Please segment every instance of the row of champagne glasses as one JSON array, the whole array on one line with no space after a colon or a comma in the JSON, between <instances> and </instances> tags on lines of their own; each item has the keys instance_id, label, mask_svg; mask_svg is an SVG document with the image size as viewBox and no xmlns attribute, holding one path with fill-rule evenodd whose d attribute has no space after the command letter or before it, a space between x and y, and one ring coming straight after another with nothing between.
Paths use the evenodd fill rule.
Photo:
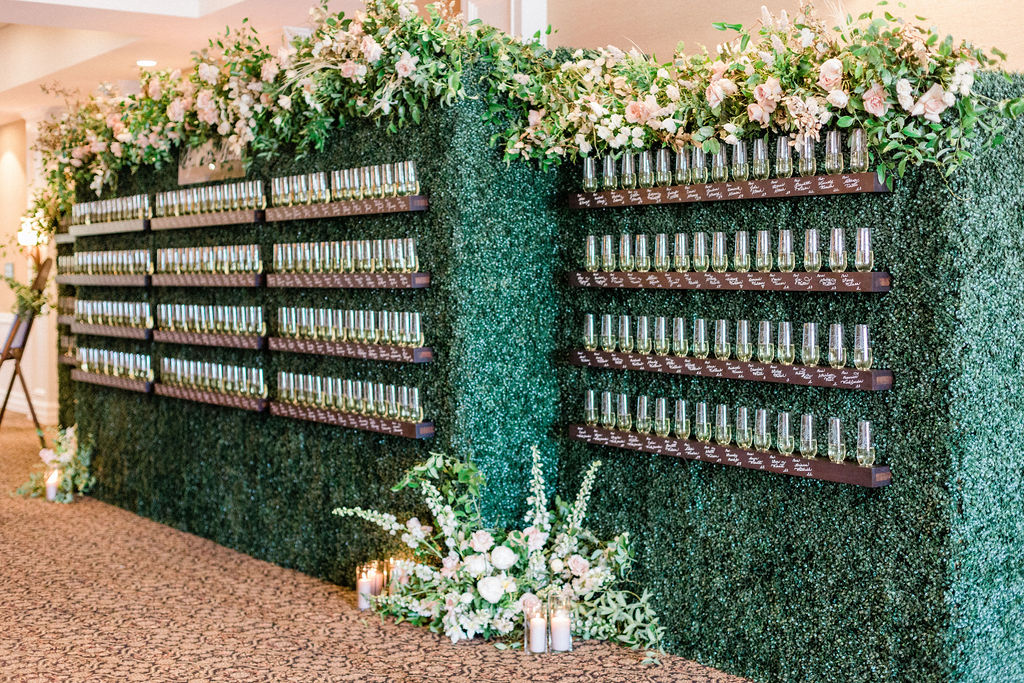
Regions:
<instances>
[{"instance_id":1,"label":"row of champagne glasses","mask_svg":"<svg viewBox=\"0 0 1024 683\"><path fill-rule=\"evenodd\" d=\"M187 274L226 274L241 273L250 274L261 273L263 269L259 244L244 245L168 248L157 250L157 261L156 268L158 273Z\"/></svg>"},{"instance_id":2,"label":"row of champagne glasses","mask_svg":"<svg viewBox=\"0 0 1024 683\"><path fill-rule=\"evenodd\" d=\"M134 380L153 381L153 374L150 356L145 354L131 353L88 347L79 347L75 355L80 369L86 372L102 374Z\"/></svg>"},{"instance_id":3,"label":"row of champagne glasses","mask_svg":"<svg viewBox=\"0 0 1024 683\"><path fill-rule=\"evenodd\" d=\"M73 204L71 212L71 225L78 225L136 219L141 220L151 217L150 199L148 195L139 195L120 197L83 203Z\"/></svg>"},{"instance_id":4,"label":"row of champagne glasses","mask_svg":"<svg viewBox=\"0 0 1024 683\"><path fill-rule=\"evenodd\" d=\"M278 273L338 273L385 272L405 273L417 271L419 265L415 238L397 238L393 239L368 239L325 242L275 244L273 248L273 270Z\"/></svg>"},{"instance_id":5,"label":"row of champagne glasses","mask_svg":"<svg viewBox=\"0 0 1024 683\"><path fill-rule=\"evenodd\" d=\"M245 306L175 304L157 304L157 322L159 329L182 332L266 336L266 328L261 307Z\"/></svg>"},{"instance_id":6,"label":"row of champagne glasses","mask_svg":"<svg viewBox=\"0 0 1024 683\"><path fill-rule=\"evenodd\" d=\"M584 420L586 424L624 431L634 429L639 433L666 437L673 433L679 439L693 438L703 443L715 442L724 446L735 443L739 448L766 452L772 448L772 436L769 424L769 411L763 407L752 411L746 406L736 406L733 413L727 404L719 404L715 407L713 424L708 402L695 403L692 426L689 401L677 398L670 417L668 398L654 399L652 416L650 398L645 395L637 395L635 421L630 410L629 396L622 392L615 396L609 391L601 392L599 403L596 390L587 390L584 396ZM781 411L776 414L774 446L782 455L792 455L798 444L800 454L806 458L815 458L819 452L813 413L801 414L799 443L794 439L791 411ZM873 466L877 452L872 442L870 421L858 420L856 458L858 465ZM845 462L847 455L840 417L829 417L827 457L835 463Z\"/></svg>"},{"instance_id":7,"label":"row of champagne glasses","mask_svg":"<svg viewBox=\"0 0 1024 683\"><path fill-rule=\"evenodd\" d=\"M735 359L746 362L755 357L762 363L779 362L785 365L792 365L796 358L791 322L783 321L774 326L770 321L762 320L758 322L756 347L753 342L750 320L735 320L734 335L730 341L730 321L722 319L714 321L713 337L709 337L707 319L696 318L693 322L691 339L687 338L686 320L682 317L636 316L635 337L633 333L633 318L629 315L620 315L616 318L610 314L601 315L599 329L595 314L585 314L582 339L585 350L592 351L600 347L603 351L630 353L683 356L705 359L712 353L717 360ZM849 360L843 323L831 323L828 328L827 364L836 369L847 367ZM802 365L816 367L821 361L818 322L805 322L802 327L803 334L800 355ZM867 324L856 324L854 330L853 365L860 370L869 370L874 359ZM773 340L773 328L778 332Z\"/></svg>"},{"instance_id":8,"label":"row of champagne glasses","mask_svg":"<svg viewBox=\"0 0 1024 683\"><path fill-rule=\"evenodd\" d=\"M418 388L378 382L326 377L281 371L278 376L278 400L285 403L412 422L422 422L424 415Z\"/></svg>"},{"instance_id":9,"label":"row of champagne glasses","mask_svg":"<svg viewBox=\"0 0 1024 683\"><path fill-rule=\"evenodd\" d=\"M205 362L171 357L166 357L161 360L161 369L160 378L162 383L169 386L216 392L230 395L255 398L266 398L268 394L263 369L209 362Z\"/></svg>"},{"instance_id":10,"label":"row of champagne glasses","mask_svg":"<svg viewBox=\"0 0 1024 683\"><path fill-rule=\"evenodd\" d=\"M58 274L123 275L142 275L152 273L153 265L150 250L119 250L115 251L102 251L76 252L72 255L60 256L57 261Z\"/></svg>"},{"instance_id":11,"label":"row of champagne glasses","mask_svg":"<svg viewBox=\"0 0 1024 683\"><path fill-rule=\"evenodd\" d=\"M157 193L155 197L155 208L154 215L158 217L202 214L236 210L263 210L266 206L263 182L259 180L252 180L225 184L199 186Z\"/></svg>"},{"instance_id":12,"label":"row of champagne glasses","mask_svg":"<svg viewBox=\"0 0 1024 683\"><path fill-rule=\"evenodd\" d=\"M318 172L275 178L271 179L271 198L273 206L286 206L327 202L411 195L419 194L420 188L415 162L410 160L401 162L380 164L325 172Z\"/></svg>"},{"instance_id":13,"label":"row of champagne glasses","mask_svg":"<svg viewBox=\"0 0 1024 683\"><path fill-rule=\"evenodd\" d=\"M599 165L596 157L585 157L583 173L583 190L588 191L645 188L660 186L697 184L711 182L762 180L770 177L769 138L754 138L751 148L747 141L741 140L734 144L720 144L716 152L708 153L700 146L684 146L674 153L675 164L673 169L673 152L668 148L641 151L635 155L628 150L617 159L612 155L605 156ZM790 178L796 172L801 176L811 176L817 174L816 140L808 135L792 138L788 135L779 135L775 140L775 178ZM824 169L829 174L843 173L846 163L840 130L829 130L825 136ZM848 137L850 170L857 173L868 171L869 161L865 130L857 128ZM794 147L798 156L795 168L793 161Z\"/></svg>"},{"instance_id":14,"label":"row of champagne glasses","mask_svg":"<svg viewBox=\"0 0 1024 683\"><path fill-rule=\"evenodd\" d=\"M153 327L153 322L150 304L145 302L121 301L77 300L75 304L75 318L77 322L94 325L102 325L143 328L148 329Z\"/></svg>"},{"instance_id":15,"label":"row of champagne glasses","mask_svg":"<svg viewBox=\"0 0 1024 683\"><path fill-rule=\"evenodd\" d=\"M710 246L707 232L699 231L692 234L692 251L687 233L675 233L670 254L669 234L659 233L654 236L653 254L647 234L632 235L625 233L618 236L618 253L614 235L586 236L584 247L584 269L589 272L604 271L641 272L674 270L678 272L706 272L710 269L719 272L749 272L752 268L759 272L770 272L776 268L781 272L793 272L797 265L792 229L780 229L775 249L770 230L755 231L754 251L751 255L750 232L743 230L734 233L731 260L725 231L711 232ZM827 265L832 272L846 272L849 262L845 228L831 228ZM853 267L860 272L868 272L874 269L871 228L857 228ZM806 272L819 272L823 265L818 228L804 230L802 269Z\"/></svg>"},{"instance_id":16,"label":"row of champagne glasses","mask_svg":"<svg viewBox=\"0 0 1024 683\"><path fill-rule=\"evenodd\" d=\"M372 344L418 347L424 345L424 337L421 326L421 313L410 312L315 308L309 307L280 307L278 311L278 329L280 336L289 338Z\"/></svg>"}]
</instances>

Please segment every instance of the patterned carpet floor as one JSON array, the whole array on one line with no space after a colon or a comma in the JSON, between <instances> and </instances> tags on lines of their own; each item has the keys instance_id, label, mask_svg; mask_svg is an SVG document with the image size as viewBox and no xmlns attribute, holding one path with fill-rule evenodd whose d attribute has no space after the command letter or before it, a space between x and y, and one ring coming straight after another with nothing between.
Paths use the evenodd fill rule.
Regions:
<instances>
[{"instance_id":1,"label":"patterned carpet floor","mask_svg":"<svg viewBox=\"0 0 1024 683\"><path fill-rule=\"evenodd\" d=\"M390 623L356 609L354 592L247 556L89 498L65 506L7 495L23 482L38 459L38 444L30 424L8 415L0 432L0 681L352 681L381 682L432 681L608 681L739 682L743 680L677 657L664 656L660 667L644 667L638 653L603 643L580 643L573 653L530 658L477 641L457 646L421 628Z\"/></svg>"}]
</instances>

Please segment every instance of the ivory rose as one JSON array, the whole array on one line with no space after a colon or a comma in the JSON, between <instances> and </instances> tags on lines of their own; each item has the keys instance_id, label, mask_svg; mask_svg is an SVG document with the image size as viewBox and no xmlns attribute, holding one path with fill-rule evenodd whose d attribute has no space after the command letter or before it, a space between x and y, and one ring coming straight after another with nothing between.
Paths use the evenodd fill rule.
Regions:
<instances>
[{"instance_id":1,"label":"ivory rose","mask_svg":"<svg viewBox=\"0 0 1024 683\"><path fill-rule=\"evenodd\" d=\"M572 554L567 561L567 565L572 574L579 577L584 575L589 570L590 566L589 561L577 554Z\"/></svg>"},{"instance_id":2,"label":"ivory rose","mask_svg":"<svg viewBox=\"0 0 1024 683\"><path fill-rule=\"evenodd\" d=\"M826 91L831 91L840 87L842 81L843 71L843 64L838 58L832 58L823 62L819 69L818 85Z\"/></svg>"},{"instance_id":3,"label":"ivory rose","mask_svg":"<svg viewBox=\"0 0 1024 683\"><path fill-rule=\"evenodd\" d=\"M501 600L505 592L504 583L501 577L495 576L490 576L480 579L477 583L477 589L480 595L489 603L495 604Z\"/></svg>"},{"instance_id":4,"label":"ivory rose","mask_svg":"<svg viewBox=\"0 0 1024 683\"><path fill-rule=\"evenodd\" d=\"M520 607L524 612L537 609L542 605L541 601L535 594L528 592L522 595L520 599Z\"/></svg>"},{"instance_id":5,"label":"ivory rose","mask_svg":"<svg viewBox=\"0 0 1024 683\"><path fill-rule=\"evenodd\" d=\"M401 78L407 78L414 72L419 58L417 57L412 57L406 50L401 56L395 67L396 74Z\"/></svg>"},{"instance_id":6,"label":"ivory rose","mask_svg":"<svg viewBox=\"0 0 1024 683\"><path fill-rule=\"evenodd\" d=\"M878 117L882 117L886 115L889 109L889 105L886 99L886 93L880 82L874 82L871 88L863 94L863 102L864 108L868 113Z\"/></svg>"},{"instance_id":7,"label":"ivory rose","mask_svg":"<svg viewBox=\"0 0 1024 683\"><path fill-rule=\"evenodd\" d=\"M897 98L900 105L904 110L910 112L914 106L914 99L912 95L912 86L907 78L897 80L896 86Z\"/></svg>"},{"instance_id":8,"label":"ivory rose","mask_svg":"<svg viewBox=\"0 0 1024 683\"><path fill-rule=\"evenodd\" d=\"M770 123L769 113L760 103L752 103L748 105L747 110L748 117L751 122L755 122L761 125L762 128L766 128Z\"/></svg>"},{"instance_id":9,"label":"ivory rose","mask_svg":"<svg viewBox=\"0 0 1024 683\"><path fill-rule=\"evenodd\" d=\"M838 89L830 91L826 99L828 103L837 108L842 109L846 107L849 101L848 94L843 90Z\"/></svg>"},{"instance_id":10,"label":"ivory rose","mask_svg":"<svg viewBox=\"0 0 1024 683\"><path fill-rule=\"evenodd\" d=\"M722 78L716 84L721 88L723 93L727 96L733 95L738 92L738 87L735 82L730 79Z\"/></svg>"},{"instance_id":11,"label":"ivory rose","mask_svg":"<svg viewBox=\"0 0 1024 683\"><path fill-rule=\"evenodd\" d=\"M467 572L472 576L479 576L487 572L488 564L486 557L482 554L473 554L465 559L465 567Z\"/></svg>"},{"instance_id":12,"label":"ivory rose","mask_svg":"<svg viewBox=\"0 0 1024 683\"><path fill-rule=\"evenodd\" d=\"M470 543L471 547L478 553L483 553L488 551L494 544L494 540L491 534L485 530L478 530L471 535Z\"/></svg>"},{"instance_id":13,"label":"ivory rose","mask_svg":"<svg viewBox=\"0 0 1024 683\"><path fill-rule=\"evenodd\" d=\"M491 553L491 562L497 570L503 571L515 565L518 560L517 554L505 545L501 545L496 547Z\"/></svg>"},{"instance_id":14,"label":"ivory rose","mask_svg":"<svg viewBox=\"0 0 1024 683\"><path fill-rule=\"evenodd\" d=\"M382 57L383 49L372 36L364 36L361 45L361 50L364 56L369 63L375 63Z\"/></svg>"}]
</instances>

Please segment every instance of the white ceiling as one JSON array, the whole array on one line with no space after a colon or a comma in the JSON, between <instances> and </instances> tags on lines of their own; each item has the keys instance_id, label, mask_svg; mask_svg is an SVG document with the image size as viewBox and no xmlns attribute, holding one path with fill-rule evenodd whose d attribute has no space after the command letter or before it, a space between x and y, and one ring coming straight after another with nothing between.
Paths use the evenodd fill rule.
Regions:
<instances>
[{"instance_id":1,"label":"white ceiling","mask_svg":"<svg viewBox=\"0 0 1024 683\"><path fill-rule=\"evenodd\" d=\"M188 67L192 51L206 47L207 41L229 26L236 28L247 17L264 42L277 47L284 26L303 26L309 24L309 9L316 0L0 0L0 119L0 124L35 115L59 102L41 92L40 85L55 82L72 89L90 93L100 82L119 83L138 79L137 59L155 59L159 68ZM332 0L330 9L350 12L363 4L359 0Z\"/></svg>"}]
</instances>

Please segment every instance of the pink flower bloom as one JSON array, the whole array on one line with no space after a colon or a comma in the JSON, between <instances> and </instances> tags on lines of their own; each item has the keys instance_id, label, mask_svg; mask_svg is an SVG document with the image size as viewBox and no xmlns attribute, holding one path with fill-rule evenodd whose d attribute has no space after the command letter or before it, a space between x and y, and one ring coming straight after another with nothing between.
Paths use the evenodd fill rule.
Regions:
<instances>
[{"instance_id":1,"label":"pink flower bloom","mask_svg":"<svg viewBox=\"0 0 1024 683\"><path fill-rule=\"evenodd\" d=\"M545 544L549 538L549 534L540 530L536 527L532 525L523 530L527 540L527 546L530 551L540 550Z\"/></svg>"},{"instance_id":2,"label":"pink flower bloom","mask_svg":"<svg viewBox=\"0 0 1024 683\"><path fill-rule=\"evenodd\" d=\"M523 594L520 599L520 606L524 612L526 611L538 609L541 605L541 600L534 594L529 592Z\"/></svg>"},{"instance_id":3,"label":"pink flower bloom","mask_svg":"<svg viewBox=\"0 0 1024 683\"><path fill-rule=\"evenodd\" d=\"M122 154L122 145L119 141L115 141L110 143L110 150L113 155L118 158L121 158Z\"/></svg>"},{"instance_id":4,"label":"pink flower bloom","mask_svg":"<svg viewBox=\"0 0 1024 683\"><path fill-rule=\"evenodd\" d=\"M735 82L730 79L723 78L718 81L717 84L726 96L730 96L736 94L738 91L738 87Z\"/></svg>"},{"instance_id":5,"label":"pink flower bloom","mask_svg":"<svg viewBox=\"0 0 1024 683\"><path fill-rule=\"evenodd\" d=\"M881 117L885 116L889 109L889 105L886 99L886 93L880 82L874 82L871 88L863 94L863 102L865 111L877 117Z\"/></svg>"},{"instance_id":6,"label":"pink flower bloom","mask_svg":"<svg viewBox=\"0 0 1024 683\"><path fill-rule=\"evenodd\" d=\"M826 91L831 91L840 88L843 75L843 64L839 59L833 58L825 61L820 67L819 72L818 85Z\"/></svg>"},{"instance_id":7,"label":"pink flower bloom","mask_svg":"<svg viewBox=\"0 0 1024 683\"><path fill-rule=\"evenodd\" d=\"M930 89L921 96L910 112L911 115L918 116L922 116L926 119L936 123L940 123L940 116L949 106L944 88L939 84L934 84Z\"/></svg>"},{"instance_id":8,"label":"pink flower bloom","mask_svg":"<svg viewBox=\"0 0 1024 683\"><path fill-rule=\"evenodd\" d=\"M641 123L646 122L649 117L649 113L644 102L634 100L627 103L625 110L625 118L628 123Z\"/></svg>"},{"instance_id":9,"label":"pink flower bloom","mask_svg":"<svg viewBox=\"0 0 1024 683\"><path fill-rule=\"evenodd\" d=\"M355 78L357 70L357 64L351 60L347 60L340 65L340 73L344 78L353 79Z\"/></svg>"},{"instance_id":10,"label":"pink flower bloom","mask_svg":"<svg viewBox=\"0 0 1024 683\"><path fill-rule=\"evenodd\" d=\"M290 96L283 95L278 98L278 105L283 109L291 111L292 101Z\"/></svg>"},{"instance_id":11,"label":"pink flower bloom","mask_svg":"<svg viewBox=\"0 0 1024 683\"><path fill-rule=\"evenodd\" d=\"M761 125L762 128L766 128L769 124L770 118L770 114L760 103L752 103L748 105L747 110L748 117L751 122L755 122Z\"/></svg>"},{"instance_id":12,"label":"pink flower bloom","mask_svg":"<svg viewBox=\"0 0 1024 683\"><path fill-rule=\"evenodd\" d=\"M766 82L758 85L753 89L753 94L758 103L766 112L770 113L774 111L778 102L783 99L783 92L779 80L775 78L769 78Z\"/></svg>"},{"instance_id":13,"label":"pink flower bloom","mask_svg":"<svg viewBox=\"0 0 1024 683\"><path fill-rule=\"evenodd\" d=\"M829 92L829 93L826 99L828 103L837 108L841 109L847 106L849 99L848 94L843 90L837 89Z\"/></svg>"},{"instance_id":14,"label":"pink flower bloom","mask_svg":"<svg viewBox=\"0 0 1024 683\"><path fill-rule=\"evenodd\" d=\"M162 96L162 88L159 79L154 77L155 78L151 78L147 86L147 94L150 99L159 100Z\"/></svg>"},{"instance_id":15,"label":"pink flower bloom","mask_svg":"<svg viewBox=\"0 0 1024 683\"><path fill-rule=\"evenodd\" d=\"M705 91L705 96L709 104L713 108L718 108L724 100L725 94L720 85L716 82L712 82L707 87Z\"/></svg>"},{"instance_id":16,"label":"pink flower bloom","mask_svg":"<svg viewBox=\"0 0 1024 683\"><path fill-rule=\"evenodd\" d=\"M493 536L488 532L484 530L478 530L471 535L470 543L471 547L478 553L483 553L489 550L494 544Z\"/></svg>"},{"instance_id":17,"label":"pink flower bloom","mask_svg":"<svg viewBox=\"0 0 1024 683\"><path fill-rule=\"evenodd\" d=\"M56 459L56 454L53 450L48 448L40 449L39 455L45 464L49 464Z\"/></svg>"},{"instance_id":18,"label":"pink flower bloom","mask_svg":"<svg viewBox=\"0 0 1024 683\"><path fill-rule=\"evenodd\" d=\"M711 71L711 82L714 83L723 77L728 65L720 60L716 60L710 65Z\"/></svg>"},{"instance_id":19,"label":"pink flower bloom","mask_svg":"<svg viewBox=\"0 0 1024 683\"><path fill-rule=\"evenodd\" d=\"M535 127L539 125L544 115L545 110L541 109L542 110L530 110L528 114L528 123L530 127Z\"/></svg>"},{"instance_id":20,"label":"pink flower bloom","mask_svg":"<svg viewBox=\"0 0 1024 683\"><path fill-rule=\"evenodd\" d=\"M400 78L406 78L412 75L418 62L418 57L413 57L407 52L403 52L395 67L396 73Z\"/></svg>"},{"instance_id":21,"label":"pink flower bloom","mask_svg":"<svg viewBox=\"0 0 1024 683\"><path fill-rule=\"evenodd\" d=\"M198 75L201 80L214 86L218 82L219 74L219 68L213 65L204 62L199 64L198 69Z\"/></svg>"},{"instance_id":22,"label":"pink flower bloom","mask_svg":"<svg viewBox=\"0 0 1024 683\"><path fill-rule=\"evenodd\" d=\"M361 50L364 56L369 63L376 63L381 57L384 49L370 36L364 36L361 45Z\"/></svg>"},{"instance_id":23,"label":"pink flower bloom","mask_svg":"<svg viewBox=\"0 0 1024 683\"><path fill-rule=\"evenodd\" d=\"M450 579L454 576L457 570L459 562L458 556L453 553L445 557L442 561L442 567L439 573L440 573L443 578Z\"/></svg>"},{"instance_id":24,"label":"pink flower bloom","mask_svg":"<svg viewBox=\"0 0 1024 683\"><path fill-rule=\"evenodd\" d=\"M269 83L274 81L280 70L278 63L273 59L269 59L261 66L261 79L264 81Z\"/></svg>"},{"instance_id":25,"label":"pink flower bloom","mask_svg":"<svg viewBox=\"0 0 1024 683\"><path fill-rule=\"evenodd\" d=\"M572 554L567 561L567 566L574 576L582 576L590 569L589 561L577 554Z\"/></svg>"}]
</instances>

